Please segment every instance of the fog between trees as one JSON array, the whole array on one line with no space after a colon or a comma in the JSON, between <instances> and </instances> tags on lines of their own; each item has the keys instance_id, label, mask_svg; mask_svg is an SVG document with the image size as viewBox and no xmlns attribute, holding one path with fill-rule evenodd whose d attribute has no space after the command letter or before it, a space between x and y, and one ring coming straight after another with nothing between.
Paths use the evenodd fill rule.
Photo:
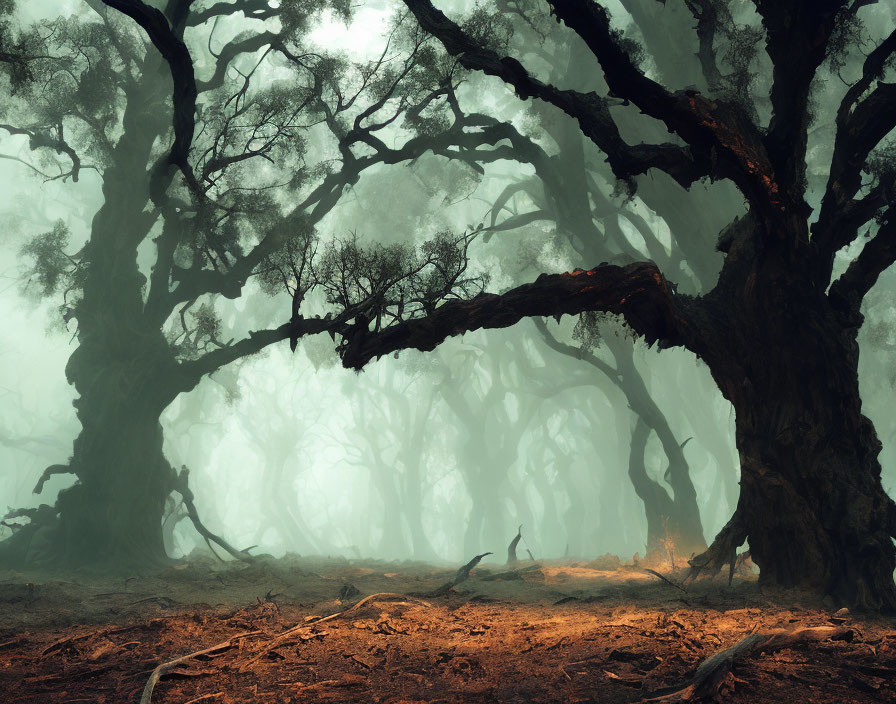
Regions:
<instances>
[{"instance_id":1,"label":"fog between trees","mask_svg":"<svg viewBox=\"0 0 896 704\"><path fill-rule=\"evenodd\" d=\"M645 554L670 529L684 554L700 553L736 511L740 465L734 437L735 416L704 365L685 349L651 350L615 317L585 315L465 334L425 353L409 350L374 361L359 373L342 368L327 333L301 337L293 354L286 339L199 375L163 405L164 455L176 470L186 466L204 525L236 547L268 552L460 561L485 550L501 553L522 523L525 549L540 557ZM438 233L478 233L468 248L472 286L499 292L548 273L652 259L682 294L703 294L714 288L724 257L712 247L727 222L745 213L744 199L729 182L697 181L685 192L659 171L638 178L638 191L630 196L574 120L542 102L520 101L500 80L457 67L451 97L424 98L430 80L452 62L434 39L427 42L434 55L381 109L399 114L372 139L347 146L363 157L428 139L417 151L367 166L309 205L298 223L319 237L318 251L356 239L363 246L421 245ZM70 403L78 395L64 374L79 322L62 320L60 289L43 297L31 242L63 224L73 262L97 224L92 218L106 204L100 172L82 167L77 179L45 180L73 167L66 155L30 149L26 136L2 137L2 311L6 323L0 351L0 500L12 509L48 504L75 479L67 474L49 476L39 496L31 492L47 466L67 463L81 426ZM233 234L260 241L274 216L233 195L244 186L260 189L302 171L305 181L276 191L263 208L284 214L333 174L344 126L311 101L319 97L305 80L309 106L302 126L272 137L272 153L208 186L203 198L228 198L234 226L203 234L209 247ZM288 322L296 282L277 287L283 260L274 260L233 297L221 287L179 300L154 330L188 365L256 331ZM415 23L402 4L366 3L345 20L342 7L324 7L291 39L310 55L342 57L344 74L315 65L312 77L332 84L325 98L333 105L340 80L357 88L365 72L350 64L387 58L381 71L406 69L415 49ZM568 89L606 93L595 58L571 31L539 13L517 14L520 4L488 5L468 27L524 62L538 78ZM672 88L706 87L691 15L682 3L629 0L606 4L625 38L641 44L646 74ZM236 54L219 87L201 94L192 162L198 174L214 175L225 153L212 140L245 76L268 129L293 108L276 100L293 76L289 57L263 48ZM896 299L891 271L865 297L859 368L863 406L882 442L883 485L894 495L893 414ZM758 19L747 3L732 3L732 26L719 33L719 62L736 80L708 88L752 98L757 120L769 120L769 57L722 50L748 41ZM169 227L185 227L179 181L168 173L171 201L153 203L145 176L124 188L145 190L116 220L160 210L135 250L144 304L177 288L153 280L157 243ZM201 84L215 75L210 51L282 27L277 13L297 3L266 4L273 16L264 23L234 16L195 25L185 33ZM834 136L828 120L846 89L835 77L813 84L806 199L816 209L823 194ZM147 114L171 102L163 62L155 62L159 91L135 117L152 119L159 138L144 146L140 168L150 169L170 143L170 114ZM163 529L167 553L176 558L204 545L175 494L166 494ZM491 120L468 130L471 135L506 124L504 141L465 144L450 135L451 119L483 114ZM861 34L876 45L894 23L890 7L864 8ZM622 105L617 118L627 137L637 129L662 142L667 129ZM58 21L58 3L30 3L13 14L14 26ZM113 162L86 125L67 131L101 171ZM63 8L67 28L84 21L101 28L102 4L69 2ZM196 245L189 268L227 271L245 253L203 254ZM125 111L128 99L70 95L72 124L84 105ZM110 12L109 26L149 55L154 51L130 20ZM14 96L4 100L4 121L36 123L32 105ZM345 116L347 120L374 103L389 81L373 71L373 86ZM854 49L843 56L839 72L856 80L864 56ZM309 315L329 311L320 287L303 302ZM860 242L837 252L836 270L841 272L862 247ZM122 410L143 402L126 394L118 402ZM680 29L685 49L669 41ZM453 18L473 9L456 5ZM406 15L396 31L394 13Z\"/></svg>"}]
</instances>

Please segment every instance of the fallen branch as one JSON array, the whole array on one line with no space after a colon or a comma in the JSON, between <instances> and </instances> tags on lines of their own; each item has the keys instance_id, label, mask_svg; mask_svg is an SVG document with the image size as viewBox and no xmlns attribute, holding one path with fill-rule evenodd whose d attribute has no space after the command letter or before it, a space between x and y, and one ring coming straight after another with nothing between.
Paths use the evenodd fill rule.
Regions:
<instances>
[{"instance_id":1,"label":"fallen branch","mask_svg":"<svg viewBox=\"0 0 896 704\"><path fill-rule=\"evenodd\" d=\"M814 627L790 631L778 629L765 633L752 633L733 646L711 656L698 667L691 683L683 687L674 687L671 692L651 698L642 700L642 704L674 702L696 702L717 696L720 688L735 664L767 652L777 651L803 643L811 643L826 640L852 640L858 632L852 627Z\"/></svg>"},{"instance_id":2,"label":"fallen branch","mask_svg":"<svg viewBox=\"0 0 896 704\"><path fill-rule=\"evenodd\" d=\"M367 603L376 599L392 599L411 600L428 607L429 603L397 593L376 593L362 599L347 609L330 615L299 624L278 635L263 648L264 649L240 668L243 671L266 654L280 645L290 636L301 630L339 617L359 609ZM262 631L252 631L234 636L227 640L201 650L190 653L162 664L155 668L145 686L139 704L151 704L151 698L154 687L163 676L185 662L197 657L232 648L240 639L265 633Z\"/></svg>"},{"instance_id":3,"label":"fallen branch","mask_svg":"<svg viewBox=\"0 0 896 704\"><path fill-rule=\"evenodd\" d=\"M523 575L527 573L540 571L541 567L540 564L534 564L516 569L484 576L476 579L484 581L514 580L523 579Z\"/></svg>"},{"instance_id":4,"label":"fallen branch","mask_svg":"<svg viewBox=\"0 0 896 704\"><path fill-rule=\"evenodd\" d=\"M209 548L216 557L223 562L212 547L210 542L214 542L236 559L246 562L252 562L255 558L247 552L250 548L243 550L237 550L222 538L208 530L200 520L194 501L194 495L188 484L189 470L186 466L182 466L182 471L177 475L174 490L181 495L189 517L196 529L205 540Z\"/></svg>"},{"instance_id":5,"label":"fallen branch","mask_svg":"<svg viewBox=\"0 0 896 704\"><path fill-rule=\"evenodd\" d=\"M645 572L649 573L657 577L665 582L670 585L686 593L688 592L683 586L666 577L660 573L652 569L648 568L643 568Z\"/></svg>"},{"instance_id":6,"label":"fallen branch","mask_svg":"<svg viewBox=\"0 0 896 704\"><path fill-rule=\"evenodd\" d=\"M161 664L153 670L145 686L140 699L140 704L151 704L151 699L153 690L158 681L166 674L174 669L181 664L193 658L234 647L237 641L250 636L255 635L262 634L264 631L253 631L234 636L227 640L201 650L193 652L170 661Z\"/></svg>"},{"instance_id":7,"label":"fallen branch","mask_svg":"<svg viewBox=\"0 0 896 704\"><path fill-rule=\"evenodd\" d=\"M456 586L470 577L472 571L484 557L492 554L490 551L476 556L458 570L455 576L451 581L447 582L434 591L422 595L430 597L442 596L446 594Z\"/></svg>"},{"instance_id":8,"label":"fallen branch","mask_svg":"<svg viewBox=\"0 0 896 704\"><path fill-rule=\"evenodd\" d=\"M337 618L357 610L372 600L396 599L413 601L424 606L431 607L429 603L403 594L383 592L370 595L357 602L347 609L316 619L299 624L278 635L271 641L258 653L240 667L240 671L245 671L253 664L270 652L281 645L292 636L302 630Z\"/></svg>"}]
</instances>

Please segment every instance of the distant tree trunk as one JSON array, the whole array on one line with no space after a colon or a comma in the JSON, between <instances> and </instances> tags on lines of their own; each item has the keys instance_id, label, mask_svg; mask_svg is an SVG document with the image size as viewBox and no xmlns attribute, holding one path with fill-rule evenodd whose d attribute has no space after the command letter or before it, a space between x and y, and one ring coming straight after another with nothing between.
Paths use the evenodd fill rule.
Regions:
<instances>
[{"instance_id":1,"label":"distant tree trunk","mask_svg":"<svg viewBox=\"0 0 896 704\"><path fill-rule=\"evenodd\" d=\"M635 475L630 462L629 475L635 485L636 492L643 502L648 523L648 553L658 547L651 541L658 536L673 541L677 555L689 556L707 549L694 485L690 477L690 469L681 444L677 441L666 416L652 398L634 362L633 344L608 335L604 342L614 355L617 370L621 378L620 388L625 394L630 407L638 414L638 423L645 426L638 432L647 434L638 438L638 444L643 440L643 446L636 450L634 435L632 453L640 456L635 463ZM647 478L646 472L638 474L638 464L643 471L646 442L651 429L657 434L668 462L664 477L672 490L671 498L663 486ZM665 495L665 500L658 495L660 491ZM644 478L650 483L649 488L644 482Z\"/></svg>"},{"instance_id":2,"label":"distant tree trunk","mask_svg":"<svg viewBox=\"0 0 896 704\"><path fill-rule=\"evenodd\" d=\"M265 487L266 501L276 520L268 522L282 537L288 550L303 554L320 552L302 518L297 506L298 498L289 481L284 478L290 457L288 452L279 452L275 450L273 455L266 458Z\"/></svg>"},{"instance_id":3,"label":"distant tree trunk","mask_svg":"<svg viewBox=\"0 0 896 704\"><path fill-rule=\"evenodd\" d=\"M404 515L410 535L412 549L414 558L422 560L435 558L436 553L425 533L422 520L423 512L423 474L422 469L424 442L423 434L426 422L415 422L416 429L413 436L409 441L402 454L405 469L402 485L404 493ZM429 418L429 408L432 403L433 395L428 398L424 421ZM424 416L422 412L418 411L418 418Z\"/></svg>"},{"instance_id":4,"label":"distant tree trunk","mask_svg":"<svg viewBox=\"0 0 896 704\"><path fill-rule=\"evenodd\" d=\"M477 496L471 494L472 506L467 518L466 526L464 531L463 544L464 554L478 554L481 549L481 542L482 528L485 512L484 506Z\"/></svg>"},{"instance_id":5,"label":"distant tree trunk","mask_svg":"<svg viewBox=\"0 0 896 704\"><path fill-rule=\"evenodd\" d=\"M646 555L664 554L666 552L665 541L678 533L674 502L664 488L648 475L645 462L645 451L651 430L640 416L632 433L629 461L629 476L636 493L643 503L647 522Z\"/></svg>"},{"instance_id":6,"label":"distant tree trunk","mask_svg":"<svg viewBox=\"0 0 896 704\"><path fill-rule=\"evenodd\" d=\"M390 558L403 557L407 556L408 548L403 528L403 505L396 484L397 480L391 467L384 465L378 456L373 458L370 467L373 479L379 491L382 502L383 530L378 547L378 552L384 557Z\"/></svg>"}]
</instances>

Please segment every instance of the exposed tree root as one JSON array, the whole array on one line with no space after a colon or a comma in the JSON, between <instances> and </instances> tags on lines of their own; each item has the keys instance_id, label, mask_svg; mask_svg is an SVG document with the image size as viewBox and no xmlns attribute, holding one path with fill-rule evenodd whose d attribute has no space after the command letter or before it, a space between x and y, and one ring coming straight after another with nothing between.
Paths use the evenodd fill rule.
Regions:
<instances>
[{"instance_id":1,"label":"exposed tree root","mask_svg":"<svg viewBox=\"0 0 896 704\"><path fill-rule=\"evenodd\" d=\"M705 552L694 557L689 560L690 570L684 580L684 584L697 577L704 571L708 571L712 574L716 574L725 565L729 565L729 586L732 580L735 569L738 562L737 548L745 542L747 535L741 516L740 506L738 506L729 522L725 525Z\"/></svg>"},{"instance_id":2,"label":"exposed tree root","mask_svg":"<svg viewBox=\"0 0 896 704\"><path fill-rule=\"evenodd\" d=\"M519 561L516 553L517 546L521 539L521 531L522 525L520 525L517 534L509 544L506 563L508 566L516 564Z\"/></svg>"},{"instance_id":3,"label":"exposed tree root","mask_svg":"<svg viewBox=\"0 0 896 704\"><path fill-rule=\"evenodd\" d=\"M239 551L222 538L208 530L200 520L194 501L194 495L188 484L189 470L186 466L182 466L182 470L176 477L174 488L181 496L189 517L196 529L204 539L215 556L221 559L211 546L211 541L218 545L236 559L249 563L255 559L245 550Z\"/></svg>"},{"instance_id":4,"label":"exposed tree root","mask_svg":"<svg viewBox=\"0 0 896 704\"><path fill-rule=\"evenodd\" d=\"M787 648L800 643L811 643L829 639L850 641L859 633L853 627L817 627L788 631L780 629L764 633L756 633L749 635L732 647L716 653L700 664L690 684L659 696L642 700L642 704L665 702L696 702L717 696L720 688L735 664L766 652L771 652Z\"/></svg>"},{"instance_id":5,"label":"exposed tree root","mask_svg":"<svg viewBox=\"0 0 896 704\"><path fill-rule=\"evenodd\" d=\"M420 595L431 598L445 595L460 583L466 581L470 576L472 571L484 557L492 554L490 551L476 556L458 570L454 578L441 586L432 592L424 593Z\"/></svg>"}]
</instances>

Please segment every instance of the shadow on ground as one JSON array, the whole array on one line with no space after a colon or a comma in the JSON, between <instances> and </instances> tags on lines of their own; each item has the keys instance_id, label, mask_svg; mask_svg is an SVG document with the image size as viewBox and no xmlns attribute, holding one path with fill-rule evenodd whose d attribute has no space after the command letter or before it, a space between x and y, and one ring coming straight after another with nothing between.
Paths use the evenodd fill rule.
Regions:
<instances>
[{"instance_id":1,"label":"shadow on ground","mask_svg":"<svg viewBox=\"0 0 896 704\"><path fill-rule=\"evenodd\" d=\"M683 591L634 565L617 565L613 560L521 562L515 570L484 563L446 595L431 596L457 572L457 566L287 557L221 565L197 558L156 575L100 579L0 572L0 690L3 702L89 702L99 704L147 701L147 682L160 665L197 651L212 650L164 669L150 696L155 703L318 702L503 702L639 702L661 695L668 701L687 701L688 693L674 692L690 682L699 663L752 634L819 626L849 628L848 638L807 643L769 652L757 651L722 673L716 692L727 702L891 702L896 700L896 626L892 620L839 613L800 594L762 593L752 574L740 575L729 588L724 580L702 579ZM661 572L678 584L684 572L667 567Z\"/></svg>"}]
</instances>

